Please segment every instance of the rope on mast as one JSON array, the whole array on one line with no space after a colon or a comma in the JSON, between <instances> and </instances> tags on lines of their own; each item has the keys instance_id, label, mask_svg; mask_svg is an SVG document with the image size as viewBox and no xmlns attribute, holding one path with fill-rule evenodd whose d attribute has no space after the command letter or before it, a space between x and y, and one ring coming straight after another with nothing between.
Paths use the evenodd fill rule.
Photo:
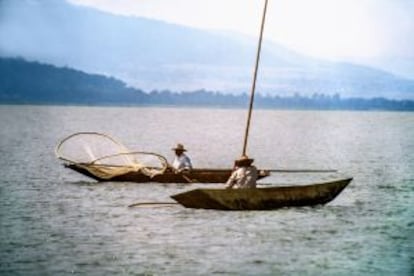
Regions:
<instances>
[{"instance_id":1,"label":"rope on mast","mask_svg":"<svg viewBox=\"0 0 414 276\"><path fill-rule=\"evenodd\" d=\"M251 89L250 101L247 119L247 122L245 132L243 150L242 155L246 155L247 148L247 144L249 131L252 112L254 99L257 75L261 49L263 33L266 14L267 8L268 0L265 0L265 4L264 6L262 20L261 24L259 40L258 45L256 59L253 81Z\"/></svg>"}]
</instances>

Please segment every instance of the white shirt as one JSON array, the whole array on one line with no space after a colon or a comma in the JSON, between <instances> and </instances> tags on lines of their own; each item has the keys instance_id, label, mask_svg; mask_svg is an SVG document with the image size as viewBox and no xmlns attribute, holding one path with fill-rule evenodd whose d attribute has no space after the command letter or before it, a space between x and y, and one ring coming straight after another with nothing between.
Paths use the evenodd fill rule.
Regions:
<instances>
[{"instance_id":1,"label":"white shirt","mask_svg":"<svg viewBox=\"0 0 414 276\"><path fill-rule=\"evenodd\" d=\"M227 182L226 183L226 188L255 188L256 186L256 182L258 175L258 174L257 170L255 166L251 166L247 167L240 167L235 170L231 175Z\"/></svg>"},{"instance_id":2,"label":"white shirt","mask_svg":"<svg viewBox=\"0 0 414 276\"><path fill-rule=\"evenodd\" d=\"M189 157L183 153L179 156L176 156L172 164L172 167L177 170L180 171L184 170L185 169L192 169L192 166L191 161Z\"/></svg>"}]
</instances>

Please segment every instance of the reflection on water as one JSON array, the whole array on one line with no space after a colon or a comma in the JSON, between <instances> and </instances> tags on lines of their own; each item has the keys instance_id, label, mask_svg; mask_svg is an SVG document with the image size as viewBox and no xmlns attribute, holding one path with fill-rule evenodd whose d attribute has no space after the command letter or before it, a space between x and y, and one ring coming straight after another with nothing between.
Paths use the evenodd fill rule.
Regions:
<instances>
[{"instance_id":1,"label":"reflection on water","mask_svg":"<svg viewBox=\"0 0 414 276\"><path fill-rule=\"evenodd\" d=\"M114 274L137 275L206 275L214 274L237 275L412 275L414 220L412 205L414 192L414 115L410 113L277 111L254 111L248 151L259 168L287 168L340 169L340 174L276 174L261 181L263 185L303 183L353 175L354 180L335 200L326 206L313 208L289 208L273 211L226 212L222 211L185 209L177 205L127 208L133 202L168 202L170 195L201 186L184 184L159 184L141 185L130 183L97 183L62 167L53 155L54 147L59 140L72 133L82 131L97 131L113 135L131 149L157 152L172 160L171 147L179 142L184 143L196 167L229 167L241 151L245 117L244 110L152 108L64 107L0 106L0 163L1 167L0 192L0 275L59 275L63 274L98 275Z\"/></svg>"}]
</instances>

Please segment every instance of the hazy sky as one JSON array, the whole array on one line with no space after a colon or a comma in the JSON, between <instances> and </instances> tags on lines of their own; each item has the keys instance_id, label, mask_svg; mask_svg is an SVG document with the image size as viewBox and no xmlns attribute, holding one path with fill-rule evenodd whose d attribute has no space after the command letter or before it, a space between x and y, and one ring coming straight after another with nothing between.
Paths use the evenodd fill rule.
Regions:
<instances>
[{"instance_id":1,"label":"hazy sky","mask_svg":"<svg viewBox=\"0 0 414 276\"><path fill-rule=\"evenodd\" d=\"M305 54L323 58L355 61L360 60L398 58L414 58L414 0L269 0L269 4L265 32L266 37ZM87 5L118 14L142 16L199 28L232 30L257 36L264 0L91 0L68 0L73 3Z\"/></svg>"}]
</instances>

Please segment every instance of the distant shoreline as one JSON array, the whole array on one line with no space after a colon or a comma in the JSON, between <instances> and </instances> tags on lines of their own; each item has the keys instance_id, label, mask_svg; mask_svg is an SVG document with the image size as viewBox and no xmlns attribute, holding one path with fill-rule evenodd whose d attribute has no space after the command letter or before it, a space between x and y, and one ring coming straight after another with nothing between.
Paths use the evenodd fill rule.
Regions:
<instances>
[{"instance_id":1,"label":"distant shoreline","mask_svg":"<svg viewBox=\"0 0 414 276\"><path fill-rule=\"evenodd\" d=\"M150 92L128 86L122 81L111 77L89 74L69 68L59 68L55 66L26 61L18 58L0 58L0 104L19 105L51 105L74 106L99 106L140 107L146 106L165 107L185 107L231 109L247 109L250 97L246 92L237 94L223 93L219 91L210 91L203 88L191 91L154 90ZM398 111L414 111L414 94L408 93L406 99L391 99L380 96L368 98L353 96L342 97L339 93L334 93L329 90L323 90L307 95L300 94L300 88L296 88L297 92L286 95L286 91L280 90L278 94L264 95L259 92L255 94L254 109L281 110L325 110Z\"/></svg>"},{"instance_id":2,"label":"distant shoreline","mask_svg":"<svg viewBox=\"0 0 414 276\"><path fill-rule=\"evenodd\" d=\"M0 106L45 106L68 107L97 107L120 108L183 108L196 109L200 108L207 109L220 109L224 110L228 109L243 110L247 110L247 104L246 107L236 106L204 105L179 105L157 104L86 104L78 103L80 104L64 103L27 103L5 102L0 102ZM412 109L382 109L368 108L364 109L348 108L322 108L318 109L314 108L298 108L288 107L282 108L260 107L254 107L255 110L260 110L301 111L351 111L374 112L414 112L414 108Z\"/></svg>"}]
</instances>

